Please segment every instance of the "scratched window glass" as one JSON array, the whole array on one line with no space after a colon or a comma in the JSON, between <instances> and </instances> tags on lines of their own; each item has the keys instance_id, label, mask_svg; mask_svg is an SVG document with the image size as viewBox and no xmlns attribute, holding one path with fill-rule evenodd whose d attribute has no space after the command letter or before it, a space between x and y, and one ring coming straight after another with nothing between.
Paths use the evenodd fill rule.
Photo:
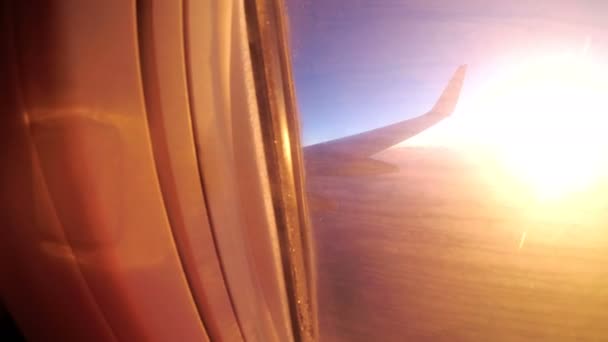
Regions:
<instances>
[{"instance_id":1,"label":"scratched window glass","mask_svg":"<svg viewBox=\"0 0 608 342\"><path fill-rule=\"evenodd\" d=\"M308 198L316 249L321 341L427 341L607 340L608 332L608 133L608 1L360 0L287 0L290 28L290 44L303 145Z\"/></svg>"}]
</instances>

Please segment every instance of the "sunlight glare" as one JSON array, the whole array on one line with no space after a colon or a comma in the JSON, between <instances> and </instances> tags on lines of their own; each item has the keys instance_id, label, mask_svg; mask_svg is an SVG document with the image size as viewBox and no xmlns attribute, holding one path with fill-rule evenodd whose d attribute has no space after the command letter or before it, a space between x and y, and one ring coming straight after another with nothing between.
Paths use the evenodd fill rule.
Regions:
<instances>
[{"instance_id":1,"label":"sunlight glare","mask_svg":"<svg viewBox=\"0 0 608 342\"><path fill-rule=\"evenodd\" d=\"M584 48L582 54L557 54L533 58L520 62L504 63L507 67L486 78L487 82L469 91L468 96L461 99L457 113L432 129L399 146L441 146L460 149L475 156L486 170L486 176L493 178L493 184L507 188L513 180L524 185L531 195L542 201L560 200L572 194L587 191L606 174L608 157L608 66L593 60Z\"/></svg>"},{"instance_id":2,"label":"sunlight glare","mask_svg":"<svg viewBox=\"0 0 608 342\"><path fill-rule=\"evenodd\" d=\"M476 113L478 118L486 115L485 125L492 129L485 129L483 141L492 148L507 169L533 189L540 199L553 199L587 189L602 175L606 160L604 154L607 150L607 136L605 130L607 126L608 79L607 68L594 62L587 56L562 55L539 58L517 66L512 77L498 84L482 101L484 111Z\"/></svg>"}]
</instances>

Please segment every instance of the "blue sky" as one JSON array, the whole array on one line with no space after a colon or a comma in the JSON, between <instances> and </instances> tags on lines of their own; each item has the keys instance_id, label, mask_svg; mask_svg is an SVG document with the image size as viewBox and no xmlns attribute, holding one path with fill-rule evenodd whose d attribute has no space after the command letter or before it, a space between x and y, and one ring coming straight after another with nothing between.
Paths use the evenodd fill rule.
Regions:
<instances>
[{"instance_id":1,"label":"blue sky","mask_svg":"<svg viewBox=\"0 0 608 342\"><path fill-rule=\"evenodd\" d=\"M469 64L469 70L458 110L466 110L466 104L475 101L475 96L497 71L508 67L509 63L533 55L548 54L580 49L587 41L591 41L591 49L596 56L608 56L608 1L517 0L505 1L471 0L434 1L430 0L287 0L290 23L292 57L298 104L302 125L303 144L307 145L363 131L422 114L430 108L458 65Z\"/></svg>"}]
</instances>

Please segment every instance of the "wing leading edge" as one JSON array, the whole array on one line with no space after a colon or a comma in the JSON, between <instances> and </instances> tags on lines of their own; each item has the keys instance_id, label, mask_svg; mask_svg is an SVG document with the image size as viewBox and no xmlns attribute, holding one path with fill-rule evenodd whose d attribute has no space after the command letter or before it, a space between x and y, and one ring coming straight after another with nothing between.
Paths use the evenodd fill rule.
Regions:
<instances>
[{"instance_id":1,"label":"wing leading edge","mask_svg":"<svg viewBox=\"0 0 608 342\"><path fill-rule=\"evenodd\" d=\"M454 110L458 100L466 72L466 65L460 65L432 109L428 112L415 118L405 120L383 127L345 137L305 147L304 154L307 172L317 174L321 173L326 174L343 173L338 170L369 163L372 167L379 162L368 158L373 155L414 136L449 116Z\"/></svg>"}]
</instances>

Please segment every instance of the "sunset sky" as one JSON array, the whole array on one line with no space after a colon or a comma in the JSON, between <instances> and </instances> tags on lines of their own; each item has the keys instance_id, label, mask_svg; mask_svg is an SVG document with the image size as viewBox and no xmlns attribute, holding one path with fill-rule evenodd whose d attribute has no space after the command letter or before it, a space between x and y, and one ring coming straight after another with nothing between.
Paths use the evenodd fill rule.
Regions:
<instances>
[{"instance_id":1,"label":"sunset sky","mask_svg":"<svg viewBox=\"0 0 608 342\"><path fill-rule=\"evenodd\" d=\"M497 84L505 79L518 78L516 65L545 64L545 59L565 55L588 55L600 69L608 56L608 1L513 0L509 1L463 0L432 1L426 0L288 0L292 54L298 103L302 125L303 143L307 145L363 131L422 114L430 108L458 65L467 63L469 67L462 95L454 118L480 113L479 103L486 102L483 111L496 112L491 104L487 105L487 93L505 86ZM427 133L437 141L450 135L468 134L445 123ZM555 71L548 69L544 73L557 73L563 66L556 62ZM492 120L492 113L483 113ZM502 110L501 115L510 115Z\"/></svg>"}]
</instances>

